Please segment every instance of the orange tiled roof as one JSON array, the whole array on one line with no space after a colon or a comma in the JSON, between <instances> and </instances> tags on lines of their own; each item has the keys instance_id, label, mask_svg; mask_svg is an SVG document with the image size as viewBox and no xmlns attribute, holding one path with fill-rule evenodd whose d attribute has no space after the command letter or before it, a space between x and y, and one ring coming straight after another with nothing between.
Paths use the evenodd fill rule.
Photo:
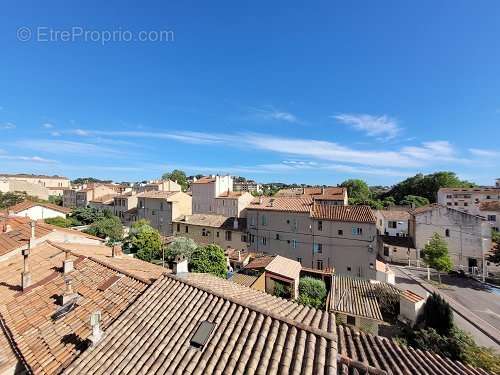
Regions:
<instances>
[{"instance_id":1,"label":"orange tiled roof","mask_svg":"<svg viewBox=\"0 0 500 375\"><path fill-rule=\"evenodd\" d=\"M315 204L312 210L312 218L317 219L348 222L367 223L376 223L376 219L370 207L368 206L339 206Z\"/></svg>"},{"instance_id":2,"label":"orange tiled roof","mask_svg":"<svg viewBox=\"0 0 500 375\"><path fill-rule=\"evenodd\" d=\"M149 198L156 199L167 199L171 197L176 194L181 193L177 191L147 191L149 192L144 192L137 194L137 197Z\"/></svg>"},{"instance_id":3,"label":"orange tiled roof","mask_svg":"<svg viewBox=\"0 0 500 375\"><path fill-rule=\"evenodd\" d=\"M308 187L304 188L294 188L282 189L278 191L275 195L275 197L290 197L313 196L316 198L335 199L343 199L346 194L347 190L342 187Z\"/></svg>"},{"instance_id":4,"label":"orange tiled roof","mask_svg":"<svg viewBox=\"0 0 500 375\"><path fill-rule=\"evenodd\" d=\"M261 197L257 198L250 203L247 207L247 209L274 210L277 211L281 211L300 212L309 213L313 200L311 196L304 196L299 198L267 197Z\"/></svg>"},{"instance_id":5,"label":"orange tiled roof","mask_svg":"<svg viewBox=\"0 0 500 375\"><path fill-rule=\"evenodd\" d=\"M33 373L50 374L58 373L70 363L87 345L86 341L91 333L89 319L92 312L99 310L102 315L102 326L104 330L141 294L153 280L144 280L141 276L159 269L155 277L159 277L163 272L163 268L124 256L113 258L104 254L112 252L109 247L101 246L78 245L75 251L75 245L45 242L32 249L29 258L30 271L32 275L32 286L22 293L20 286L20 274L23 262L21 254L0 263L0 314L5 323L14 346ZM73 289L79 296L77 307L59 320L54 320L52 316L60 306L57 296L61 296L65 290L64 275L59 271L66 256L65 248L70 250L70 258L74 260L75 268L71 275L73 283ZM0 351L4 350L0 337ZM141 263L142 269L136 262Z\"/></svg>"},{"instance_id":6,"label":"orange tiled roof","mask_svg":"<svg viewBox=\"0 0 500 375\"><path fill-rule=\"evenodd\" d=\"M31 236L31 227L29 218L15 217L9 217L0 219L0 256L9 253L9 252L27 245L28 242ZM52 232L53 227L52 226L39 221L35 227L35 238L38 239ZM11 231L5 232L10 225Z\"/></svg>"},{"instance_id":7,"label":"orange tiled roof","mask_svg":"<svg viewBox=\"0 0 500 375\"><path fill-rule=\"evenodd\" d=\"M270 263L274 260L275 256L262 256L254 259L249 262L244 268L249 269L258 269L267 267Z\"/></svg>"},{"instance_id":8,"label":"orange tiled roof","mask_svg":"<svg viewBox=\"0 0 500 375\"><path fill-rule=\"evenodd\" d=\"M377 211L381 214L383 218L387 220L400 221L405 221L409 220L411 216L407 210L379 210Z\"/></svg>"},{"instance_id":9,"label":"orange tiled roof","mask_svg":"<svg viewBox=\"0 0 500 375\"><path fill-rule=\"evenodd\" d=\"M215 198L238 198L242 196L245 192L240 192L230 191L229 191L221 193L218 197Z\"/></svg>"},{"instance_id":10,"label":"orange tiled roof","mask_svg":"<svg viewBox=\"0 0 500 375\"><path fill-rule=\"evenodd\" d=\"M15 205L8 207L7 211L11 211L15 213L18 213L33 207L40 206L57 211L67 214L71 213L71 209L53 204L49 203L45 203L35 202L29 200L25 200L25 201L19 203Z\"/></svg>"}]
</instances>

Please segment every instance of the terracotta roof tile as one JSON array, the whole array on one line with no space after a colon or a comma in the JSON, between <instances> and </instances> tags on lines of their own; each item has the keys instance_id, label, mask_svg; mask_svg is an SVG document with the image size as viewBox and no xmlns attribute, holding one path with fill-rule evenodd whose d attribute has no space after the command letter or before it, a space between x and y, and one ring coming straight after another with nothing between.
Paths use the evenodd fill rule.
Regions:
<instances>
[{"instance_id":1,"label":"terracotta roof tile","mask_svg":"<svg viewBox=\"0 0 500 375\"><path fill-rule=\"evenodd\" d=\"M295 212L299 212L309 213L312 205L313 199L309 196L305 196L298 198L283 198L279 197L275 198L271 197L261 197L257 198L250 203L247 207L248 210L254 209L265 210L284 211Z\"/></svg>"},{"instance_id":2,"label":"terracotta roof tile","mask_svg":"<svg viewBox=\"0 0 500 375\"><path fill-rule=\"evenodd\" d=\"M193 182L193 184L205 184L213 182L215 182L215 178L214 178L210 176L206 176L202 177Z\"/></svg>"},{"instance_id":3,"label":"terracotta roof tile","mask_svg":"<svg viewBox=\"0 0 500 375\"><path fill-rule=\"evenodd\" d=\"M312 212L312 218L317 219L348 222L369 223L376 223L376 219L370 207L368 206L338 206L330 205L314 204Z\"/></svg>"},{"instance_id":4,"label":"terracotta roof tile","mask_svg":"<svg viewBox=\"0 0 500 375\"><path fill-rule=\"evenodd\" d=\"M485 201L480 203L480 207L479 207L481 211L500 211L500 201Z\"/></svg>"}]
</instances>

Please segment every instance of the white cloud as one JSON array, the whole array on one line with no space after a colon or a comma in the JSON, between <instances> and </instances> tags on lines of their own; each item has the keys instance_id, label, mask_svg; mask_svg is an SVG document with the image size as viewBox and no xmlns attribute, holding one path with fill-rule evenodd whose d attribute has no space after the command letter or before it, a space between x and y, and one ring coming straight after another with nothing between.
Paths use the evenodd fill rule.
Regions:
<instances>
[{"instance_id":1,"label":"white cloud","mask_svg":"<svg viewBox=\"0 0 500 375\"><path fill-rule=\"evenodd\" d=\"M55 160L47 159L37 156L20 156L8 155L0 154L0 159L9 160L27 161L39 163L53 163L57 162Z\"/></svg>"},{"instance_id":2,"label":"white cloud","mask_svg":"<svg viewBox=\"0 0 500 375\"><path fill-rule=\"evenodd\" d=\"M267 108L253 108L251 109L253 113L262 118L269 120L274 120L287 122L291 123L295 123L299 124L301 122L297 116L289 112L278 110L272 107Z\"/></svg>"},{"instance_id":3,"label":"white cloud","mask_svg":"<svg viewBox=\"0 0 500 375\"><path fill-rule=\"evenodd\" d=\"M62 154L66 155L70 154L85 155L104 155L109 156L122 154L121 152L113 149L89 143L61 140L43 140L34 139L30 140L21 140L16 142L16 146L25 148L41 152L44 152L52 154Z\"/></svg>"},{"instance_id":4,"label":"white cloud","mask_svg":"<svg viewBox=\"0 0 500 375\"><path fill-rule=\"evenodd\" d=\"M366 132L367 135L382 138L391 139L397 136L401 130L396 120L385 115L379 116L375 116L367 114L349 114L345 113L332 116L331 117L342 123L353 127L354 129Z\"/></svg>"},{"instance_id":5,"label":"white cloud","mask_svg":"<svg viewBox=\"0 0 500 375\"><path fill-rule=\"evenodd\" d=\"M490 157L488 158L495 157L500 157L500 151L496 150L478 149L474 148L470 148L469 151L469 152L475 156L482 157Z\"/></svg>"},{"instance_id":6,"label":"white cloud","mask_svg":"<svg viewBox=\"0 0 500 375\"><path fill-rule=\"evenodd\" d=\"M15 129L16 127L16 125L10 122L8 122L0 124L0 129L2 130L6 130Z\"/></svg>"},{"instance_id":7,"label":"white cloud","mask_svg":"<svg viewBox=\"0 0 500 375\"><path fill-rule=\"evenodd\" d=\"M43 123L42 126L43 127L47 129L51 129L55 126L51 123L46 122L48 123Z\"/></svg>"},{"instance_id":8,"label":"white cloud","mask_svg":"<svg viewBox=\"0 0 500 375\"><path fill-rule=\"evenodd\" d=\"M52 136L56 137L61 136L61 133L57 131L54 131L50 133Z\"/></svg>"},{"instance_id":9,"label":"white cloud","mask_svg":"<svg viewBox=\"0 0 500 375\"><path fill-rule=\"evenodd\" d=\"M89 134L88 132L81 129L78 129L74 130L74 132L75 135L84 136L88 136Z\"/></svg>"}]
</instances>

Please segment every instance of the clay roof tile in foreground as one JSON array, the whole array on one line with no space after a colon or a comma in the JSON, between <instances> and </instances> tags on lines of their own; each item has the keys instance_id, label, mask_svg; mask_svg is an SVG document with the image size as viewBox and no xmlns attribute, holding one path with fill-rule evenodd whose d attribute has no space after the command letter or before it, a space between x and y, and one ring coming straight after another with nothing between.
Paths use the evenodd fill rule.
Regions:
<instances>
[{"instance_id":1,"label":"clay roof tile in foreground","mask_svg":"<svg viewBox=\"0 0 500 375\"><path fill-rule=\"evenodd\" d=\"M287 373L308 374L336 374L335 320L333 314L294 303L206 274L188 274L181 276L165 276L148 289L109 329L105 338L96 348L85 353L67 370L67 374L125 373L129 374L148 373L165 374L176 373L205 374L250 373L261 371L270 374ZM199 348L192 345L190 341L203 320L214 323L213 331L209 335L206 344Z\"/></svg>"}]
</instances>

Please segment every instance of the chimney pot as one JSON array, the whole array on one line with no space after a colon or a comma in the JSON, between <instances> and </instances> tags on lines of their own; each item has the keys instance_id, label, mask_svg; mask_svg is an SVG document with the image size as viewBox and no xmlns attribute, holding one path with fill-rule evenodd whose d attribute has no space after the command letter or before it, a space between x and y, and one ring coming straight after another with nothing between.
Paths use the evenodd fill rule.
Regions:
<instances>
[{"instance_id":1,"label":"chimney pot","mask_svg":"<svg viewBox=\"0 0 500 375\"><path fill-rule=\"evenodd\" d=\"M96 311L91 314L90 321L90 323L92 327L92 334L89 338L91 342L92 347L98 344L102 339L104 334L102 330L100 328L101 317L101 313L100 311Z\"/></svg>"},{"instance_id":2,"label":"chimney pot","mask_svg":"<svg viewBox=\"0 0 500 375\"><path fill-rule=\"evenodd\" d=\"M184 273L188 273L188 263L187 259L184 255L180 255L175 258L175 259L173 263L173 274L176 275Z\"/></svg>"},{"instance_id":3,"label":"chimney pot","mask_svg":"<svg viewBox=\"0 0 500 375\"><path fill-rule=\"evenodd\" d=\"M12 230L12 226L9 224L5 224L4 229L4 233L7 233L11 231Z\"/></svg>"},{"instance_id":4,"label":"chimney pot","mask_svg":"<svg viewBox=\"0 0 500 375\"><path fill-rule=\"evenodd\" d=\"M35 233L36 222L35 221L31 221L30 223L31 229L31 238L34 239L36 238Z\"/></svg>"}]
</instances>

